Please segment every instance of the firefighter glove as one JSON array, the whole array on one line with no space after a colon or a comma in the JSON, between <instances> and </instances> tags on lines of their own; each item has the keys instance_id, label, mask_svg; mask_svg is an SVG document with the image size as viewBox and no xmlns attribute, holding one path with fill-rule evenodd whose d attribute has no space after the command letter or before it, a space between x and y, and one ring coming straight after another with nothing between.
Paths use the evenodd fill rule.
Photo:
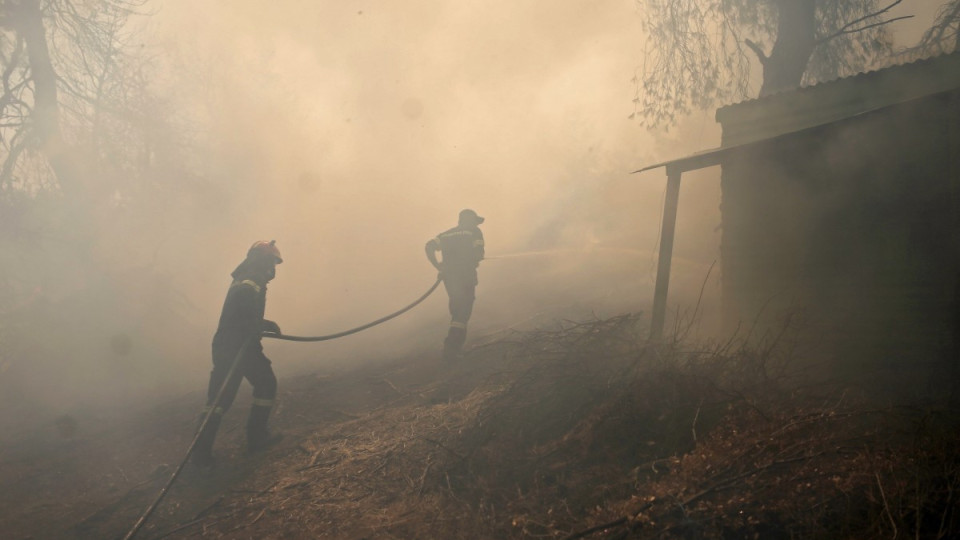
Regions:
<instances>
[{"instance_id":1,"label":"firefighter glove","mask_svg":"<svg viewBox=\"0 0 960 540\"><path fill-rule=\"evenodd\" d=\"M263 332L278 334L282 334L280 327L276 322L269 320L264 319L261 330Z\"/></svg>"}]
</instances>

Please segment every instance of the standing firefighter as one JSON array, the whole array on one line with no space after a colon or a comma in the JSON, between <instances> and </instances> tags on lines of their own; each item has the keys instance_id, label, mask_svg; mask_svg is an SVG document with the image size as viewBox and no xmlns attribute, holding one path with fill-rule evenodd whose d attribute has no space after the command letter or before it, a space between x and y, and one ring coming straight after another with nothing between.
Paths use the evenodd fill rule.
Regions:
<instances>
[{"instance_id":1,"label":"standing firefighter","mask_svg":"<svg viewBox=\"0 0 960 540\"><path fill-rule=\"evenodd\" d=\"M193 462L201 466L213 465L213 443L224 413L232 404L242 379L246 378L253 387L253 401L248 419L246 432L248 453L255 453L263 450L278 440L279 436L270 436L267 425L277 391L277 381L268 358L264 354L260 339L261 332L281 333L276 322L264 319L267 283L274 278L276 265L283 261L274 242L257 241L248 251L246 258L231 274L233 280L227 292L217 330L212 343L213 369L210 376L206 412L213 411L205 429L200 435L193 456ZM236 369L228 381L219 402L214 402L237 356L246 342L246 347Z\"/></svg>"},{"instance_id":2,"label":"standing firefighter","mask_svg":"<svg viewBox=\"0 0 960 540\"><path fill-rule=\"evenodd\" d=\"M482 233L478 227L485 220L472 210L466 209L460 212L458 225L440 234L425 244L426 257L439 272L449 297L449 306L451 321L447 337L444 342L443 355L444 360L453 360L458 356L466 338L467 324L471 315L475 297L475 289L478 282L477 268L484 255L484 242ZM441 251L442 261L438 261L435 253Z\"/></svg>"}]
</instances>

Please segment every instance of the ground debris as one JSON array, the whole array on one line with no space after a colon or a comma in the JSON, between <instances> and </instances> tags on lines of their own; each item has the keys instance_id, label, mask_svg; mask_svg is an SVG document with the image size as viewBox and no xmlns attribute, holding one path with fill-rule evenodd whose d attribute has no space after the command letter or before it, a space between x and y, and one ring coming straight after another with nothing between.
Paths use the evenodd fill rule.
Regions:
<instances>
[{"instance_id":1,"label":"ground debris","mask_svg":"<svg viewBox=\"0 0 960 540\"><path fill-rule=\"evenodd\" d=\"M217 446L224 465L211 472L188 474L143 533L148 538L440 538L448 539L527 538L733 538L953 536L960 530L956 411L930 404L920 407L880 405L851 388L796 377L796 363L773 350L646 343L636 314L602 320L558 322L554 328L511 333L469 351L457 366L419 357L333 376L284 380L284 404L275 424L289 436L265 455L249 459L238 452L243 429L231 430ZM173 463L190 433L179 433L196 411L185 407L161 426L170 440L152 459L142 460L145 436L118 431L97 445L78 450L92 463L83 474L95 474L96 453L123 439L109 471L126 471L114 491L87 489L87 505L65 514L57 505L58 477L41 472L43 464L65 467L65 457L35 458L23 472L47 487L42 504L6 506L0 513L5 530L37 536L84 538L121 537L146 501L156 463ZM22 495L29 482L4 484ZM46 518L44 534L30 525ZM35 521L13 520L17 511Z\"/></svg>"}]
</instances>

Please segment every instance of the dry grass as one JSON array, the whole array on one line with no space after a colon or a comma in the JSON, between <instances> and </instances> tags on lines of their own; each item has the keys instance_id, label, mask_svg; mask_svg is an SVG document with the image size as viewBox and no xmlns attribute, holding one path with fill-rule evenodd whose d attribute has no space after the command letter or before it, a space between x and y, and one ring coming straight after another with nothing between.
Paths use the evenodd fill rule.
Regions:
<instances>
[{"instance_id":1,"label":"dry grass","mask_svg":"<svg viewBox=\"0 0 960 540\"><path fill-rule=\"evenodd\" d=\"M498 508L511 519L489 524L493 537L811 538L887 538L896 537L949 538L960 534L957 411L935 401L919 407L882 405L876 387L868 393L813 375L781 348L783 335L761 348L721 346L684 352L678 343L663 347L640 346L629 331L636 326L628 317L530 334L518 342L516 352L530 358L530 366L506 391L491 397L458 439L469 459L448 463L463 496Z\"/></svg>"},{"instance_id":2,"label":"dry grass","mask_svg":"<svg viewBox=\"0 0 960 540\"><path fill-rule=\"evenodd\" d=\"M865 393L804 371L781 335L765 347L753 348L731 343L694 347L679 342L653 346L639 338L636 315L562 324L554 329L512 334L472 350L460 366L409 372L409 365L323 380L327 392L305 390L299 404L288 401L287 408L316 409L317 423L242 475L224 475L204 486L196 479L173 496L177 506L149 530L153 538L441 538L445 539L588 538L960 538L960 461L957 411L937 402L895 407L877 400L877 388ZM379 397L375 404L349 413L320 409L322 395L335 405L334 388L344 397L372 391Z\"/></svg>"}]
</instances>

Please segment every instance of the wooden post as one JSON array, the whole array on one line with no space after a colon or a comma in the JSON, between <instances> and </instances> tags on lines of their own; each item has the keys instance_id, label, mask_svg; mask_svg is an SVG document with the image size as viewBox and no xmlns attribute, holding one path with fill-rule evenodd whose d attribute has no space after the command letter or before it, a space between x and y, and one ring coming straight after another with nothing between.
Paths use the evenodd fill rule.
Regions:
<instances>
[{"instance_id":1,"label":"wooden post","mask_svg":"<svg viewBox=\"0 0 960 540\"><path fill-rule=\"evenodd\" d=\"M665 322L667 294L671 268L671 264L681 176L681 171L673 167L667 166L667 183L662 221L660 247L650 334L650 341L659 341L662 337Z\"/></svg>"}]
</instances>

